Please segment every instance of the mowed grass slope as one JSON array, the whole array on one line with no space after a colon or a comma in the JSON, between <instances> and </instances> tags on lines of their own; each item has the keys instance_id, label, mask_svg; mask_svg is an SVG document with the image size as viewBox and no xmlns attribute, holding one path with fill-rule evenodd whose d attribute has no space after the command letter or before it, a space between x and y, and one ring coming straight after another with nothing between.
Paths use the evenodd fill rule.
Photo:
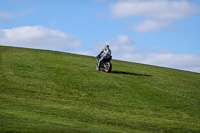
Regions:
<instances>
[{"instance_id":1,"label":"mowed grass slope","mask_svg":"<svg viewBox=\"0 0 200 133\"><path fill-rule=\"evenodd\" d=\"M96 72L95 67L96 63L96 59L92 57L78 55L59 52L9 47L0 46L0 132L70 132L84 133L113 132L121 133L130 132L170 132L179 133L200 132L200 74L172 69L114 60L111 61L113 65L113 73Z\"/></svg>"}]
</instances>

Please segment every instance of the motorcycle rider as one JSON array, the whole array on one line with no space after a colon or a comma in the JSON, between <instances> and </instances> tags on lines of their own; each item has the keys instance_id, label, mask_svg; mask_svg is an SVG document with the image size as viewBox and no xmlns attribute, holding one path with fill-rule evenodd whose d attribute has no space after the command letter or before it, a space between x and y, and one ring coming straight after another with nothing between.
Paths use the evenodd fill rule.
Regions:
<instances>
[{"instance_id":1,"label":"motorcycle rider","mask_svg":"<svg viewBox=\"0 0 200 133\"><path fill-rule=\"evenodd\" d=\"M107 59L111 57L111 51L109 47L109 45L105 45L105 46L98 55L97 58L99 57L100 59L98 63L98 70L97 71L101 70L100 69L100 65L102 61L102 60Z\"/></svg>"}]
</instances>

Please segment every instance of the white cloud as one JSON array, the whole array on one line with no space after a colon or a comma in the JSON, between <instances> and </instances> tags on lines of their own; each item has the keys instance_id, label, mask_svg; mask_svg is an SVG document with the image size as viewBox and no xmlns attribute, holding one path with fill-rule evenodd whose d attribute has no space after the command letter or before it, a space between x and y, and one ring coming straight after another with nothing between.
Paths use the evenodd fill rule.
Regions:
<instances>
[{"instance_id":1,"label":"white cloud","mask_svg":"<svg viewBox=\"0 0 200 133\"><path fill-rule=\"evenodd\" d=\"M127 61L140 63L152 65L164 67L179 69L184 70L196 72L200 73L200 55L179 54L175 54L170 52L171 53L152 53L148 52L144 53L137 53L136 50L134 54L134 52L130 53L123 54L119 59L122 60Z\"/></svg>"},{"instance_id":2,"label":"white cloud","mask_svg":"<svg viewBox=\"0 0 200 133\"><path fill-rule=\"evenodd\" d=\"M137 54L131 53L124 56L123 60L130 61L147 64L159 66L172 68L184 70L196 72L200 73L200 55L195 55L183 54L165 53L149 53Z\"/></svg>"},{"instance_id":3,"label":"white cloud","mask_svg":"<svg viewBox=\"0 0 200 133\"><path fill-rule=\"evenodd\" d=\"M133 30L137 32L147 32L162 29L169 28L173 20L188 18L196 13L198 9L195 5L184 0L119 0L119 1L112 5L111 8L111 13L112 17L117 18L127 18L134 17L138 16L143 18L142 19L141 21L138 25L134 26L130 26L132 30Z\"/></svg>"},{"instance_id":4,"label":"white cloud","mask_svg":"<svg viewBox=\"0 0 200 133\"><path fill-rule=\"evenodd\" d=\"M159 19L177 19L184 18L190 16L194 13L196 12L197 7L194 5L184 0L178 0L180 1L174 0L120 0L112 6L112 14L114 17L125 18L125 17L140 16L151 17Z\"/></svg>"},{"instance_id":5,"label":"white cloud","mask_svg":"<svg viewBox=\"0 0 200 133\"><path fill-rule=\"evenodd\" d=\"M56 30L52 30L41 26L22 26L24 27L19 27L11 29L0 29L0 45L11 46L23 47L30 48L44 49L57 50L63 50L61 51L75 49L80 48L81 42L78 38L71 36L68 35L62 32Z\"/></svg>"}]
</instances>

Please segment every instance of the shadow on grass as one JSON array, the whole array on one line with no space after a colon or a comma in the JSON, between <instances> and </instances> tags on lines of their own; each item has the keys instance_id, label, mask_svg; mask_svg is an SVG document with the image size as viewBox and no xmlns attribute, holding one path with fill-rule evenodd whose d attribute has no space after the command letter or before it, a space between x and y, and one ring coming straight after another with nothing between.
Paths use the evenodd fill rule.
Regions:
<instances>
[{"instance_id":1,"label":"shadow on grass","mask_svg":"<svg viewBox=\"0 0 200 133\"><path fill-rule=\"evenodd\" d=\"M151 76L153 75L140 74L133 73L120 71L111 71L111 73L116 74L123 74L128 75L141 76Z\"/></svg>"}]
</instances>

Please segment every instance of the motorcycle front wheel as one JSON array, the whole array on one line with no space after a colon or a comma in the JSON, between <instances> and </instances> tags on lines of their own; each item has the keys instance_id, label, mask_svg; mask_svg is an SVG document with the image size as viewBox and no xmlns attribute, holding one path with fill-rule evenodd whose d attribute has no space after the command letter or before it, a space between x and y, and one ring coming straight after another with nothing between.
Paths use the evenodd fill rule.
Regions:
<instances>
[{"instance_id":1,"label":"motorcycle front wheel","mask_svg":"<svg viewBox=\"0 0 200 133\"><path fill-rule=\"evenodd\" d=\"M108 73L109 72L111 72L112 66L113 65L109 62L105 62L104 67L104 71Z\"/></svg>"}]
</instances>

